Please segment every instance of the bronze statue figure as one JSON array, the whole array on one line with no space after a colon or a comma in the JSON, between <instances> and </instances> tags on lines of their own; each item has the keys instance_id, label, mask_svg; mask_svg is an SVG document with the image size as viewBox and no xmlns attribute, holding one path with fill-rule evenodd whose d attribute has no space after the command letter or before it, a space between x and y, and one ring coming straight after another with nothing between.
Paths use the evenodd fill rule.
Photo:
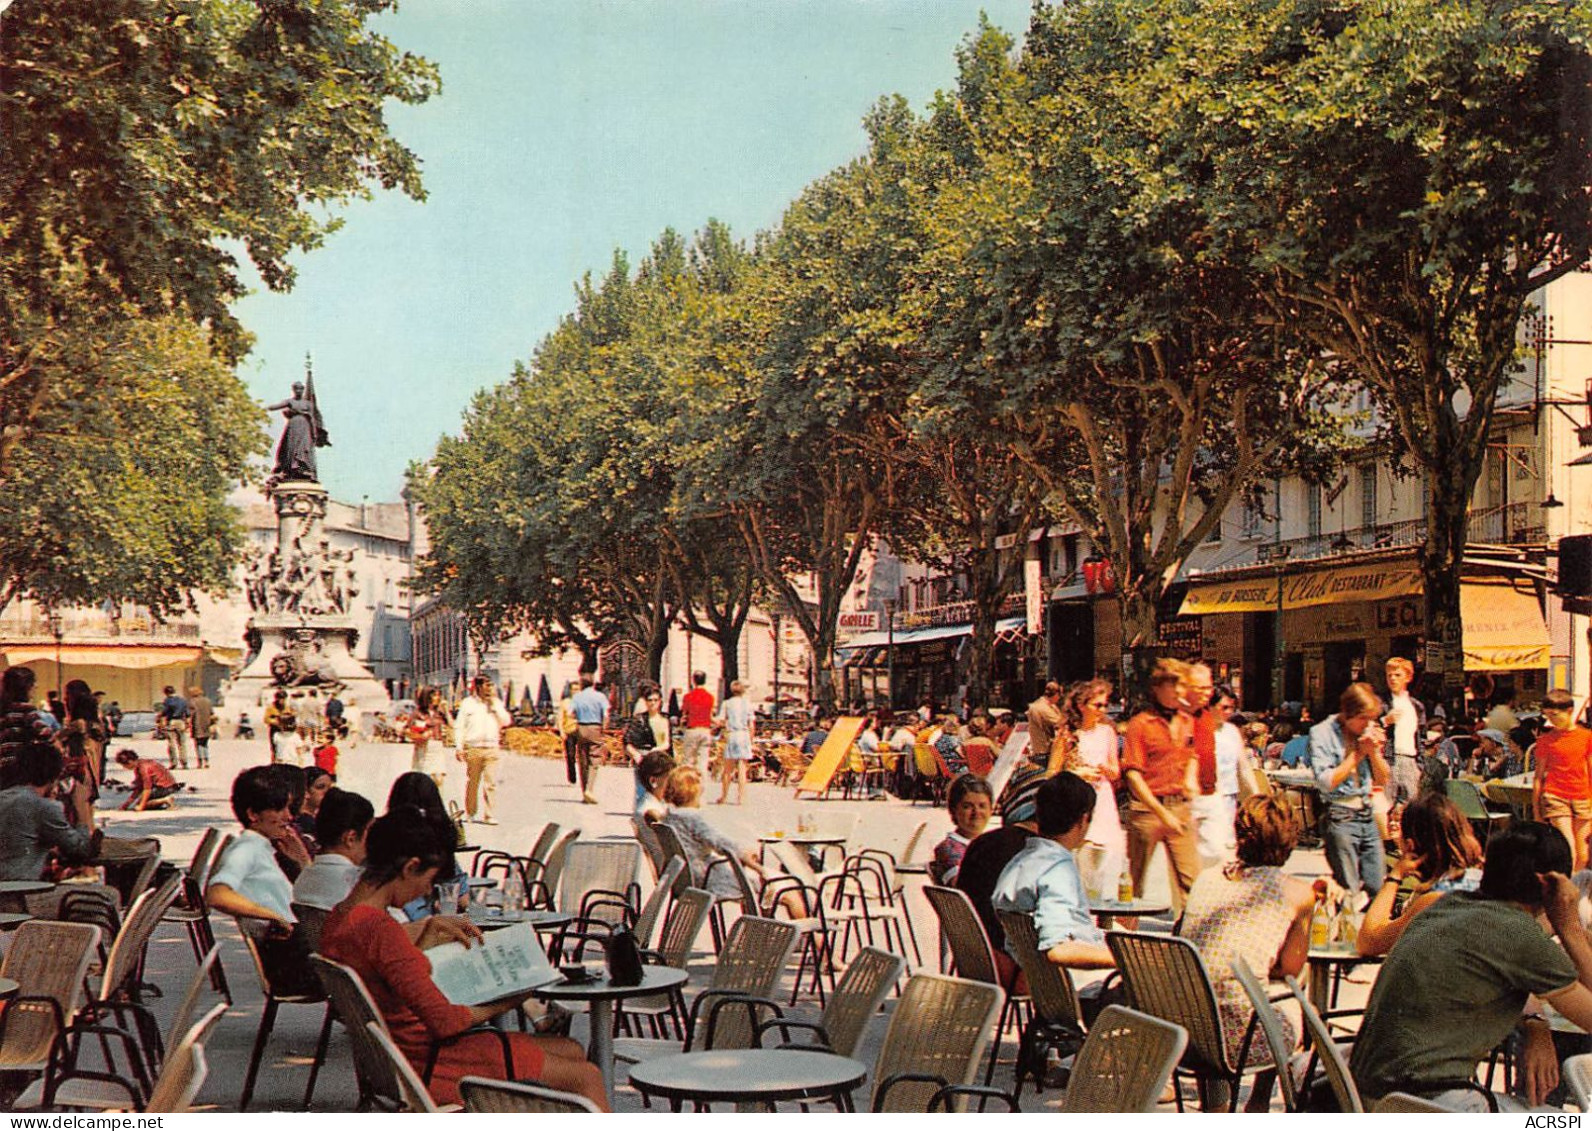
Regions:
<instances>
[{"instance_id":1,"label":"bronze statue figure","mask_svg":"<svg viewBox=\"0 0 1592 1131\"><path fill-rule=\"evenodd\" d=\"M287 422L276 451L271 484L293 480L319 482L315 450L331 444L316 402L312 374L307 369L307 383L295 382L292 386L292 396L286 400L266 406L268 411L283 411Z\"/></svg>"}]
</instances>

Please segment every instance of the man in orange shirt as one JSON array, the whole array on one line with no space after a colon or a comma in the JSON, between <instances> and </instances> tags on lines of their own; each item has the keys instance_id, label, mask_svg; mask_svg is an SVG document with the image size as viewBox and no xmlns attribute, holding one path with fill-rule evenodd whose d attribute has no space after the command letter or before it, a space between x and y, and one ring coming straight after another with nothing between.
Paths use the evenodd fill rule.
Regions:
<instances>
[{"instance_id":1,"label":"man in orange shirt","mask_svg":"<svg viewBox=\"0 0 1592 1131\"><path fill-rule=\"evenodd\" d=\"M1575 870L1586 868L1588 861L1588 835L1592 830L1592 771L1588 768L1592 755L1592 731L1576 723L1573 696L1565 689L1553 689L1543 699L1543 712L1551 728L1540 735L1534 748L1537 771L1534 778L1533 808L1536 819L1551 825L1564 835L1573 850Z\"/></svg>"},{"instance_id":2,"label":"man in orange shirt","mask_svg":"<svg viewBox=\"0 0 1592 1131\"><path fill-rule=\"evenodd\" d=\"M1157 846L1166 847L1173 881L1181 896L1185 898L1201 866L1189 798L1191 770L1195 757L1192 720L1183 709L1182 697L1189 668L1179 660L1165 659L1158 662L1150 678L1151 704L1128 722L1121 763L1131 795L1127 820L1129 865L1136 897L1142 893L1148 864Z\"/></svg>"}]
</instances>

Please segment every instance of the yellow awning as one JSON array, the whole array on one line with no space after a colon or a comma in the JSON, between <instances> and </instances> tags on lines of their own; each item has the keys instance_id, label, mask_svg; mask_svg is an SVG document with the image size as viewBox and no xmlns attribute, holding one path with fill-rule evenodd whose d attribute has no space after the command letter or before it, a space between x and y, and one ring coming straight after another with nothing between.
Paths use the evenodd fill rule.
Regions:
<instances>
[{"instance_id":1,"label":"yellow awning","mask_svg":"<svg viewBox=\"0 0 1592 1131\"><path fill-rule=\"evenodd\" d=\"M198 662L202 654L201 647L182 645L64 645L58 649L53 644L8 646L3 653L7 665L13 667L41 661L54 663L58 657L63 666L99 666L138 670L170 666L192 665Z\"/></svg>"},{"instance_id":2,"label":"yellow awning","mask_svg":"<svg viewBox=\"0 0 1592 1131\"><path fill-rule=\"evenodd\" d=\"M1347 566L1285 576L1281 579L1283 608L1294 609L1335 603L1368 602L1417 595L1422 592L1422 576L1418 566L1398 562ZM1180 615L1275 611L1278 606L1278 578L1274 576L1230 582L1216 582L1191 585L1179 610Z\"/></svg>"},{"instance_id":3,"label":"yellow awning","mask_svg":"<svg viewBox=\"0 0 1592 1131\"><path fill-rule=\"evenodd\" d=\"M1517 589L1508 584L1478 583L1461 584L1461 597L1464 649L1464 670L1469 671L1496 671L1545 668L1549 666L1550 642L1536 595L1529 589Z\"/></svg>"}]
</instances>

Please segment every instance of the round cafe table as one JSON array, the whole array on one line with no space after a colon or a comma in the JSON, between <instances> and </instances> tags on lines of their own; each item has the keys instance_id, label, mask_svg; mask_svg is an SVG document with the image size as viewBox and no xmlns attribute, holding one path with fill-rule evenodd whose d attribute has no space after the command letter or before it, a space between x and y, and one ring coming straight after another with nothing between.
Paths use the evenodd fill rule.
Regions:
<instances>
[{"instance_id":1,"label":"round cafe table","mask_svg":"<svg viewBox=\"0 0 1592 1131\"><path fill-rule=\"evenodd\" d=\"M536 997L549 1001L587 1004L589 1009L590 1042L588 1049L588 1059L600 1068L610 1108L613 1104L613 1003L628 998L652 995L680 986L688 980L688 971L674 967L649 965L643 967L643 977L637 985L614 986L605 975L580 982L557 981L533 990Z\"/></svg>"},{"instance_id":2,"label":"round cafe table","mask_svg":"<svg viewBox=\"0 0 1592 1131\"><path fill-rule=\"evenodd\" d=\"M17 996L21 987L17 981L7 978L0 978L0 1003L6 1002Z\"/></svg>"},{"instance_id":3,"label":"round cafe table","mask_svg":"<svg viewBox=\"0 0 1592 1131\"><path fill-rule=\"evenodd\" d=\"M773 1106L778 1101L831 1100L840 1111L853 1112L851 1092L865 1080L868 1067L857 1060L823 1052L794 1049L724 1049L677 1054L635 1064L630 1070L629 1081L642 1095L669 1100L672 1111L681 1112L684 1103L693 1102L697 1110L705 1110L712 1101Z\"/></svg>"},{"instance_id":4,"label":"round cafe table","mask_svg":"<svg viewBox=\"0 0 1592 1131\"><path fill-rule=\"evenodd\" d=\"M1350 966L1361 963L1380 964L1383 960L1382 956L1360 956L1354 943L1332 942L1321 945L1311 945L1308 952L1309 979L1308 994L1311 1003L1324 1018L1330 1007L1330 989L1335 967Z\"/></svg>"},{"instance_id":5,"label":"round cafe table","mask_svg":"<svg viewBox=\"0 0 1592 1131\"><path fill-rule=\"evenodd\" d=\"M1170 910L1169 904L1142 899L1125 902L1115 900L1095 899L1090 901L1090 911L1101 927L1111 927L1117 917L1145 917L1162 915Z\"/></svg>"},{"instance_id":6,"label":"round cafe table","mask_svg":"<svg viewBox=\"0 0 1592 1131\"><path fill-rule=\"evenodd\" d=\"M0 933L13 931L23 923L33 920L34 916L25 912L0 912Z\"/></svg>"},{"instance_id":7,"label":"round cafe table","mask_svg":"<svg viewBox=\"0 0 1592 1131\"><path fill-rule=\"evenodd\" d=\"M0 882L0 911L26 912L25 896L49 892L55 888L55 884L40 880L10 880Z\"/></svg>"}]
</instances>

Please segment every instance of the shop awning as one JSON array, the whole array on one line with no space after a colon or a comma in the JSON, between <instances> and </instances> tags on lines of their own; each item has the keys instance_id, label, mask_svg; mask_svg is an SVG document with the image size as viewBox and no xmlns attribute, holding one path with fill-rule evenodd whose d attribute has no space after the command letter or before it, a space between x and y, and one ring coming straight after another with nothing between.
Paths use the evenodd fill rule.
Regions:
<instances>
[{"instance_id":1,"label":"shop awning","mask_svg":"<svg viewBox=\"0 0 1592 1131\"><path fill-rule=\"evenodd\" d=\"M1464 644L1464 670L1469 671L1498 671L1547 668L1549 664L1550 642L1536 595L1531 589L1518 589L1507 583L1475 583L1461 584L1461 608Z\"/></svg>"},{"instance_id":2,"label":"shop awning","mask_svg":"<svg viewBox=\"0 0 1592 1131\"><path fill-rule=\"evenodd\" d=\"M929 642L935 640L972 635L972 624L964 624L933 626L915 629L897 629L893 635L893 644L898 647ZM836 650L850 652L856 649L885 646L892 643L889 633L876 631L860 634L837 645ZM995 625L997 635L1023 629L1026 618L1019 616L1001 618Z\"/></svg>"},{"instance_id":3,"label":"shop awning","mask_svg":"<svg viewBox=\"0 0 1592 1131\"><path fill-rule=\"evenodd\" d=\"M1423 592L1423 579L1419 567L1403 561L1346 566L1278 577L1258 577L1237 581L1191 584L1179 610L1179 615L1205 615L1226 613L1275 611L1278 607L1278 584L1282 584L1282 606L1293 609L1336 603L1361 603L1417 595Z\"/></svg>"},{"instance_id":4,"label":"shop awning","mask_svg":"<svg viewBox=\"0 0 1592 1131\"><path fill-rule=\"evenodd\" d=\"M41 661L54 663L58 657L63 666L99 666L138 670L198 663L203 653L202 647L183 645L63 645L58 649L52 644L9 645L2 650L6 665L13 667Z\"/></svg>"}]
</instances>

